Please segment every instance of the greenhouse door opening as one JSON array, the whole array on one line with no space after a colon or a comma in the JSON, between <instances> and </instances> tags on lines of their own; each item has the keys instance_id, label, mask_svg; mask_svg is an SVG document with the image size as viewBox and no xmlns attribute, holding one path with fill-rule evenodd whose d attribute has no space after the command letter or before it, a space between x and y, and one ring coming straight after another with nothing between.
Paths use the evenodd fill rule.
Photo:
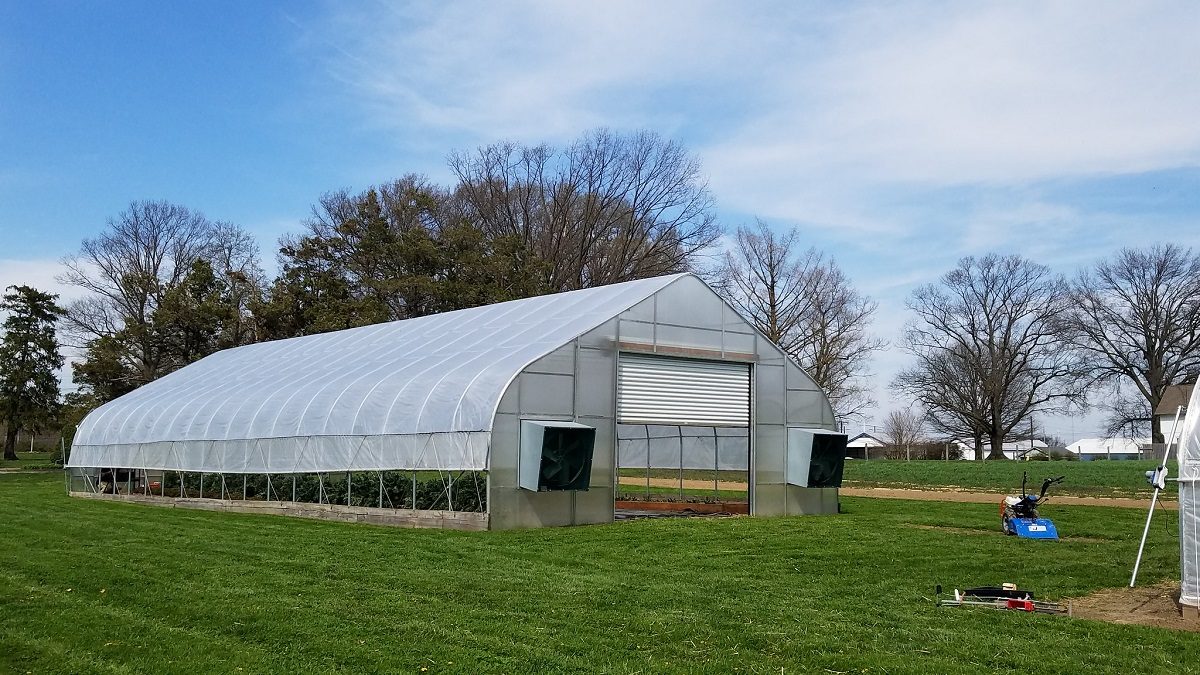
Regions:
<instances>
[{"instance_id":1,"label":"greenhouse door opening","mask_svg":"<svg viewBox=\"0 0 1200 675\"><path fill-rule=\"evenodd\" d=\"M750 423L751 364L743 363L621 353L618 366L617 427L618 449L616 502L618 515L749 513Z\"/></svg>"}]
</instances>

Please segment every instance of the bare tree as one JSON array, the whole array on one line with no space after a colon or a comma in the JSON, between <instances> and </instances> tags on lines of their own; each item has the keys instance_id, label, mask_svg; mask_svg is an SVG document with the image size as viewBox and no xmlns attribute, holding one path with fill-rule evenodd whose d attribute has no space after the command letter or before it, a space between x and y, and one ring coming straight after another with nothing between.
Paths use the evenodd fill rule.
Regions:
<instances>
[{"instance_id":1,"label":"bare tree","mask_svg":"<svg viewBox=\"0 0 1200 675\"><path fill-rule=\"evenodd\" d=\"M153 328L153 316L165 297L183 281L197 260L205 260L236 289L239 311L247 314L250 297L263 284L256 243L248 234L230 223L212 223L201 214L167 202L136 201L116 217L108 220L106 230L95 238L84 239L79 252L64 259L65 272L58 280L84 289L90 294L68 306L64 329L69 347L84 348L104 338L119 346L120 358L134 386L160 377L166 368L176 367L164 356L161 337ZM234 329L239 344L249 340L248 321L239 321ZM111 340L120 332L119 340Z\"/></svg>"},{"instance_id":2,"label":"bare tree","mask_svg":"<svg viewBox=\"0 0 1200 675\"><path fill-rule=\"evenodd\" d=\"M796 228L780 235L760 220L752 227L738 227L732 249L727 252L714 277L718 291L744 316L795 360L826 393L839 417L844 420L874 405L867 382L870 356L886 345L866 332L878 304L856 291L836 263L812 248L800 252Z\"/></svg>"},{"instance_id":3,"label":"bare tree","mask_svg":"<svg viewBox=\"0 0 1200 675\"><path fill-rule=\"evenodd\" d=\"M933 432L951 440L973 440L974 458L981 461L984 457L984 444L989 416L988 399L980 381L971 368L972 360L966 350L924 350L912 352L917 364L898 373L891 385L892 389L914 400L926 410L926 423Z\"/></svg>"},{"instance_id":4,"label":"bare tree","mask_svg":"<svg viewBox=\"0 0 1200 675\"><path fill-rule=\"evenodd\" d=\"M1200 256L1169 243L1142 250L1125 249L1078 275L1071 285L1072 304L1068 316L1075 338L1074 345L1092 368L1098 382L1107 386L1111 401L1103 406L1110 412L1109 433L1125 430L1133 436L1149 427L1155 443L1166 442L1158 420L1153 413L1168 386L1195 381L1200 369Z\"/></svg>"},{"instance_id":5,"label":"bare tree","mask_svg":"<svg viewBox=\"0 0 1200 675\"><path fill-rule=\"evenodd\" d=\"M736 231L732 249L726 252L723 262L714 279L719 290L741 315L751 320L762 333L791 355L798 350L804 338L814 290L813 269L820 262L817 253L811 249L801 254L797 240L800 233L795 228L780 235L759 219L753 228L739 227Z\"/></svg>"},{"instance_id":6,"label":"bare tree","mask_svg":"<svg viewBox=\"0 0 1200 675\"><path fill-rule=\"evenodd\" d=\"M449 160L459 182L455 192L464 217L480 224L489 235L517 235L535 256L548 262L543 286L556 290L570 290L689 270L699 255L720 237L711 196L701 174L699 161L678 144L646 131L626 135L599 129L584 136L562 152L545 145L529 146L499 142L470 154L456 153Z\"/></svg>"},{"instance_id":7,"label":"bare tree","mask_svg":"<svg viewBox=\"0 0 1200 675\"><path fill-rule=\"evenodd\" d=\"M882 430L894 450L903 450L905 459L911 459L911 453L913 446L926 444L927 440L924 431L924 418L921 414L911 408L903 408L891 411L883 421Z\"/></svg>"},{"instance_id":8,"label":"bare tree","mask_svg":"<svg viewBox=\"0 0 1200 675\"><path fill-rule=\"evenodd\" d=\"M811 303L804 340L795 353L800 363L826 391L834 407L843 419L861 414L866 408L875 405L868 382L870 359L873 353L886 347L886 343L866 332L878 304L859 293L832 259L822 261L819 255L812 272Z\"/></svg>"},{"instance_id":9,"label":"bare tree","mask_svg":"<svg viewBox=\"0 0 1200 675\"><path fill-rule=\"evenodd\" d=\"M1069 311L1070 293L1065 282L1051 274L1049 269L1016 255L1002 256L992 254L979 259L966 257L938 283L916 289L908 305L916 315L905 330L905 347L916 359L916 365L897 382L937 416L965 423L990 441L990 459L1000 459L1004 440L1034 412L1063 412L1083 402L1087 370L1070 348L1071 338L1061 318ZM921 383L929 383L934 392L921 392Z\"/></svg>"}]
</instances>

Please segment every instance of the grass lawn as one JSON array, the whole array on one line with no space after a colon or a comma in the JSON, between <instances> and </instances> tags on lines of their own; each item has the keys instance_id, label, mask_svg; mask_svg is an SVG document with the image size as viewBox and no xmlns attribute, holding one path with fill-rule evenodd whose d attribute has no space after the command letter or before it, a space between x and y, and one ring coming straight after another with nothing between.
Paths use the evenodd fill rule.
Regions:
<instances>
[{"instance_id":1,"label":"grass lawn","mask_svg":"<svg viewBox=\"0 0 1200 675\"><path fill-rule=\"evenodd\" d=\"M1149 497L1153 489L1146 481L1144 472L1157 467L1157 462L1150 460L1106 461L1034 461L1028 462L998 461L868 460L846 461L843 478L846 486L857 487L913 487L922 488L948 486L964 489L1013 494L1020 490L1022 471L1029 471L1029 489L1038 489L1043 478L1066 475L1064 482L1053 487L1050 494L1093 496ZM1179 475L1173 462L1170 467L1172 476Z\"/></svg>"},{"instance_id":2,"label":"grass lawn","mask_svg":"<svg viewBox=\"0 0 1200 675\"><path fill-rule=\"evenodd\" d=\"M67 498L58 474L9 474L0 478L0 672L222 672L512 672L576 670L594 672L989 672L1186 672L1200 667L1200 635L1050 616L936 608L931 600L935 583L958 587L1014 581L1050 600L1126 584L1144 514L1140 510L1056 506L1052 514L1062 534L1085 539L1038 543L999 535L994 506L845 498L843 515L770 519L667 519L600 526L487 533L392 529L275 517L190 511ZM1178 574L1175 513L1157 515L1140 580L1147 584Z\"/></svg>"},{"instance_id":3,"label":"grass lawn","mask_svg":"<svg viewBox=\"0 0 1200 675\"><path fill-rule=\"evenodd\" d=\"M0 469L16 469L25 470L48 469L58 469L62 468L53 463L50 452L25 452L17 451L18 460L14 461L10 460L0 460Z\"/></svg>"}]
</instances>

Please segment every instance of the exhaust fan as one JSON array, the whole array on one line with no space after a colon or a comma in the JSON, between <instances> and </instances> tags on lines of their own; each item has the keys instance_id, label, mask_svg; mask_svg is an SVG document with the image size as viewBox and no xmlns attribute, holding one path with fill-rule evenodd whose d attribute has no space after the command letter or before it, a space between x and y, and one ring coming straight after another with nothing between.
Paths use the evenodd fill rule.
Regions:
<instances>
[{"instance_id":1,"label":"exhaust fan","mask_svg":"<svg viewBox=\"0 0 1200 675\"><path fill-rule=\"evenodd\" d=\"M788 428L787 483L794 485L813 488L841 487L847 441L847 435L822 429Z\"/></svg>"},{"instance_id":2,"label":"exhaust fan","mask_svg":"<svg viewBox=\"0 0 1200 675\"><path fill-rule=\"evenodd\" d=\"M532 491L573 491L589 489L596 428L572 422L542 421L525 421L521 423L519 482L521 488Z\"/></svg>"}]
</instances>

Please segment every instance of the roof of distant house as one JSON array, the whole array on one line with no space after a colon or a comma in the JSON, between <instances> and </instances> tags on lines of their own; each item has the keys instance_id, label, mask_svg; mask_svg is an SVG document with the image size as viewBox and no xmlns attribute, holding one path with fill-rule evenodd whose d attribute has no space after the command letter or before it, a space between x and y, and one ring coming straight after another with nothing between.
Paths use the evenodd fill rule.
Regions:
<instances>
[{"instance_id":1,"label":"roof of distant house","mask_svg":"<svg viewBox=\"0 0 1200 675\"><path fill-rule=\"evenodd\" d=\"M847 447L882 447L888 445L887 442L867 432L862 432L850 439L847 443Z\"/></svg>"},{"instance_id":2,"label":"roof of distant house","mask_svg":"<svg viewBox=\"0 0 1200 675\"><path fill-rule=\"evenodd\" d=\"M1154 415L1174 415L1180 406L1186 407L1191 396L1194 384L1185 384L1183 385L1174 385L1167 387L1159 404L1154 411Z\"/></svg>"}]
</instances>

